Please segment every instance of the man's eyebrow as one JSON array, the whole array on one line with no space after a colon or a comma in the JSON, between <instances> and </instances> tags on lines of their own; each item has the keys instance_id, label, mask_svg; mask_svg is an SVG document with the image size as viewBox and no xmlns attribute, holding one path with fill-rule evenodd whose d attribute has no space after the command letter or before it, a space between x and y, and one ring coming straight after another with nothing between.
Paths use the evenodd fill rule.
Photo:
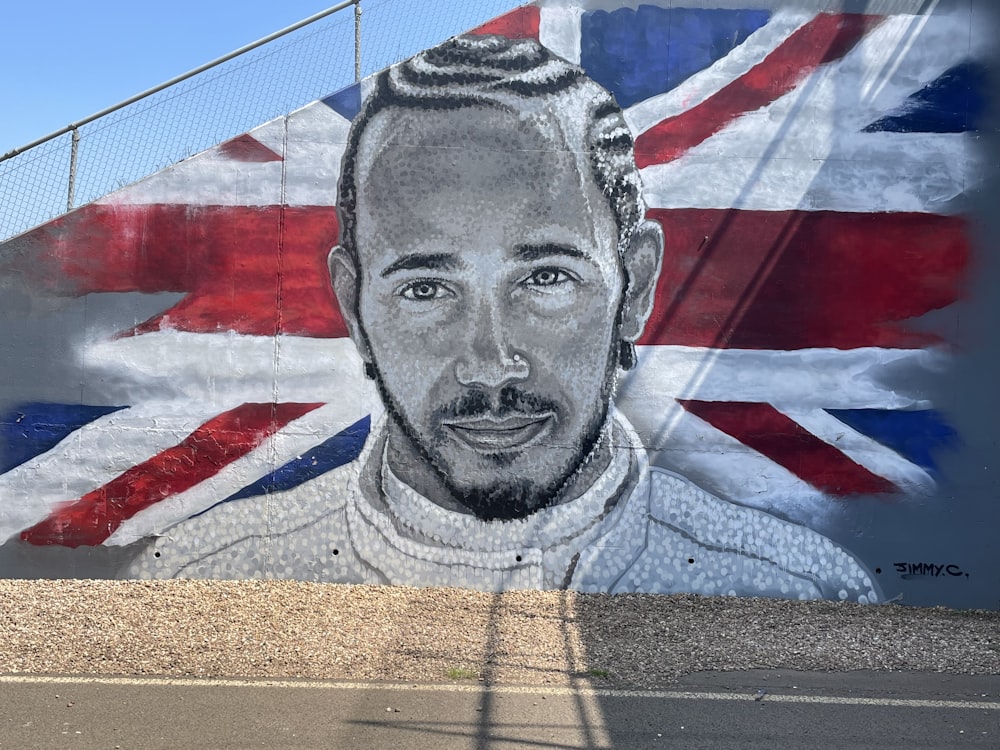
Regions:
<instances>
[{"instance_id":1,"label":"man's eyebrow","mask_svg":"<svg viewBox=\"0 0 1000 750\"><path fill-rule=\"evenodd\" d=\"M515 259L526 261L532 261L556 257L567 257L590 261L591 257L586 253L574 246L555 243L543 243L539 244L528 244L518 245L515 249Z\"/></svg>"},{"instance_id":2,"label":"man's eyebrow","mask_svg":"<svg viewBox=\"0 0 1000 750\"><path fill-rule=\"evenodd\" d=\"M457 270L461 264L456 255L445 253L411 253L401 257L380 272L380 276L384 278L400 271L409 270Z\"/></svg>"}]
</instances>

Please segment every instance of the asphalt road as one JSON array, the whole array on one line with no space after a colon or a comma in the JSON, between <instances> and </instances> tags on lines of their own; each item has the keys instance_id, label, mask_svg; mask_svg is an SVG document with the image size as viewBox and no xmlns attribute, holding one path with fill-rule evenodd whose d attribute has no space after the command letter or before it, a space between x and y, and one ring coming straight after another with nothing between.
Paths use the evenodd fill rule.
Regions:
<instances>
[{"instance_id":1,"label":"asphalt road","mask_svg":"<svg viewBox=\"0 0 1000 750\"><path fill-rule=\"evenodd\" d=\"M760 671L745 673L707 673L691 676L670 691L630 692L596 689L583 683L578 689L486 687L473 681L448 685L321 682L0 676L0 748L107 750L291 748L397 748L439 750L501 748L741 748L906 749L1000 748L1000 678L946 675L865 673L829 674Z\"/></svg>"}]
</instances>

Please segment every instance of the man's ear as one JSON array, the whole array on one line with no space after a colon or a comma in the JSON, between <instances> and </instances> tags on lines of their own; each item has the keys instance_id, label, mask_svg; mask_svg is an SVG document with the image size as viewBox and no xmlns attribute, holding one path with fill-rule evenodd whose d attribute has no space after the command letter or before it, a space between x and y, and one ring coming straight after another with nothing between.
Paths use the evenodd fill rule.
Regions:
<instances>
[{"instance_id":1,"label":"man's ear","mask_svg":"<svg viewBox=\"0 0 1000 750\"><path fill-rule=\"evenodd\" d=\"M656 222L645 220L636 228L623 258L623 265L629 279L629 285L623 302L620 333L622 339L634 343L642 334L653 307L656 286L661 268L664 245L662 227Z\"/></svg>"},{"instance_id":2,"label":"man's ear","mask_svg":"<svg viewBox=\"0 0 1000 750\"><path fill-rule=\"evenodd\" d=\"M359 321L358 302L358 271L356 263L350 254L346 252L342 246L337 245L331 251L328 257L328 267L334 292L343 319L347 327L349 335L365 363L370 363L371 360Z\"/></svg>"}]
</instances>

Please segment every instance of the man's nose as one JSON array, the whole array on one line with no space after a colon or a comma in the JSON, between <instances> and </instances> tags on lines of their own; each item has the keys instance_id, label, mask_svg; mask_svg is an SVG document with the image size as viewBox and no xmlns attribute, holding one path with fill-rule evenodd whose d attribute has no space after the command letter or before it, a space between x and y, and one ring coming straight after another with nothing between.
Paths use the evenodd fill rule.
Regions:
<instances>
[{"instance_id":1,"label":"man's nose","mask_svg":"<svg viewBox=\"0 0 1000 750\"><path fill-rule=\"evenodd\" d=\"M512 383L526 380L531 371L526 355L510 346L507 333L503 328L503 322L494 303L482 302L470 324L473 326L464 351L458 353L455 372L457 380L464 386L496 389Z\"/></svg>"}]
</instances>

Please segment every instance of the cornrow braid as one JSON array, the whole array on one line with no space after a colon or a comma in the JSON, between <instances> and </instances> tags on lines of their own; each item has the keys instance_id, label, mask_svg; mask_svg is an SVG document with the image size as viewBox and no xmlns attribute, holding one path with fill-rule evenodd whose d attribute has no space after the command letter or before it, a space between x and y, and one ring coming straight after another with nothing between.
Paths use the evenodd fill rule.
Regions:
<instances>
[{"instance_id":1,"label":"cornrow braid","mask_svg":"<svg viewBox=\"0 0 1000 750\"><path fill-rule=\"evenodd\" d=\"M363 135L375 116L388 109L443 110L480 107L519 112L549 104L583 121L583 148L587 153L593 178L610 205L618 229L618 251L621 256L644 216L639 173L635 163L633 139L614 96L587 76L582 69L553 54L535 40L510 40L503 36L458 36L379 73L359 115L353 120L342 162L337 195L342 224L341 245L357 261L356 234L358 156Z\"/></svg>"}]
</instances>

